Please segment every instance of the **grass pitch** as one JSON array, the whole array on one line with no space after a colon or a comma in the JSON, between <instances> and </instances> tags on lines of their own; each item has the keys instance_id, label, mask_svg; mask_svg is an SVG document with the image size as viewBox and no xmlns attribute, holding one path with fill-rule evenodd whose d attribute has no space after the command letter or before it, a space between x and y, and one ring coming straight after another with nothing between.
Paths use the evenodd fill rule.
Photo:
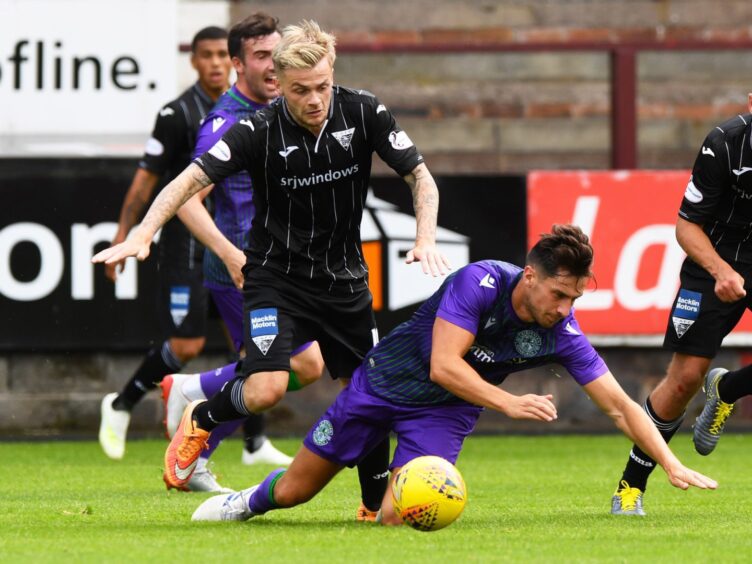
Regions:
<instances>
[{"instance_id":1,"label":"grass pitch","mask_svg":"<svg viewBox=\"0 0 752 564\"><path fill-rule=\"evenodd\" d=\"M469 489L469 501L463 516L447 530L424 534L405 527L389 528L353 521L359 498L356 471L345 470L312 502L294 509L277 511L245 523L190 523L190 514L207 495L166 492L161 482L161 461L166 442L155 440L131 441L124 461L114 462L106 459L95 442L0 443L2 465L0 485L0 562L457 562L667 562L750 561L752 542L748 527L752 519L752 435L725 435L716 453L705 459L694 453L687 433L674 438L671 446L686 464L719 480L718 491L681 491L671 487L660 469L655 472L645 499L646 519L610 516L610 499L626 459L629 443L619 436L470 437L458 462ZM214 469L223 485L242 489L260 481L272 467L240 466L240 441L229 441L216 452ZM297 440L276 440L277 446L292 453L301 443Z\"/></svg>"}]
</instances>

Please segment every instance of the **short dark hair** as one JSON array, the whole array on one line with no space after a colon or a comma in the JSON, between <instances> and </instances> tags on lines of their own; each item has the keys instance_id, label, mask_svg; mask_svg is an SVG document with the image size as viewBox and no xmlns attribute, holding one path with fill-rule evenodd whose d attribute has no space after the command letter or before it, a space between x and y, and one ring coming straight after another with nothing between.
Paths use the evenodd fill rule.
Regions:
<instances>
[{"instance_id":1,"label":"short dark hair","mask_svg":"<svg viewBox=\"0 0 752 564\"><path fill-rule=\"evenodd\" d=\"M539 240L527 255L526 263L542 271L547 278L565 272L578 278L592 276L591 268L593 260L593 250L588 237L578 226L569 224L556 224L552 226L551 233L541 234Z\"/></svg>"},{"instance_id":2,"label":"short dark hair","mask_svg":"<svg viewBox=\"0 0 752 564\"><path fill-rule=\"evenodd\" d=\"M279 19L263 12L257 12L247 17L233 26L230 30L228 38L228 50L231 57L235 57L242 58L243 46L245 41L249 39L269 35L277 31Z\"/></svg>"},{"instance_id":3,"label":"short dark hair","mask_svg":"<svg viewBox=\"0 0 752 564\"><path fill-rule=\"evenodd\" d=\"M195 34L191 43L191 52L195 54L198 43L204 40L209 40L226 39L228 35L227 31L223 28L215 26L210 26L202 29Z\"/></svg>"}]
</instances>

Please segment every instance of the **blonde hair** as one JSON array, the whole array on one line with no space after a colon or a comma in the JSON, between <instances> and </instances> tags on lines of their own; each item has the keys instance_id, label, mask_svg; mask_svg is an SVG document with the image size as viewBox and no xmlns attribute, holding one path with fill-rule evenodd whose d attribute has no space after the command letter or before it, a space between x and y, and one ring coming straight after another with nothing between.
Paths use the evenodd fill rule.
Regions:
<instances>
[{"instance_id":1,"label":"blonde hair","mask_svg":"<svg viewBox=\"0 0 752 564\"><path fill-rule=\"evenodd\" d=\"M315 21L309 20L304 20L300 24L287 26L282 31L282 38L273 51L272 57L276 72L292 69L306 69L315 67L324 57L328 57L332 68L336 57L335 46L336 40L334 36L323 31Z\"/></svg>"}]
</instances>

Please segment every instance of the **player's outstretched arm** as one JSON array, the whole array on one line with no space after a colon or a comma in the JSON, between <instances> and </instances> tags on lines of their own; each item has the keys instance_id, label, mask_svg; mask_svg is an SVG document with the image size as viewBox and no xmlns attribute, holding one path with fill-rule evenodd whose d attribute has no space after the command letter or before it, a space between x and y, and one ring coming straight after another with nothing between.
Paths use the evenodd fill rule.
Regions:
<instances>
[{"instance_id":1,"label":"player's outstretched arm","mask_svg":"<svg viewBox=\"0 0 752 564\"><path fill-rule=\"evenodd\" d=\"M432 381L446 389L454 395L474 404L499 411L514 419L526 419L550 422L557 418L556 408L552 402L553 395L540 396L535 394L517 396L509 393L485 381L463 358L474 341L474 334L441 318L437 317L434 324L432 344L430 377Z\"/></svg>"},{"instance_id":2,"label":"player's outstretched arm","mask_svg":"<svg viewBox=\"0 0 752 564\"><path fill-rule=\"evenodd\" d=\"M159 180L160 176L152 171L139 167L136 171L124 199L119 218L117 231L111 245L116 245L125 241L132 227L137 223L146 207ZM116 281L118 273L123 271L124 261L119 261L118 263L105 265L105 276L112 281Z\"/></svg>"},{"instance_id":3,"label":"player's outstretched arm","mask_svg":"<svg viewBox=\"0 0 752 564\"><path fill-rule=\"evenodd\" d=\"M244 278L241 270L245 263L245 254L228 240L218 228L202 203L202 197L208 196L208 192L202 192L193 196L183 205L179 208L177 215L197 239L207 248L216 254L225 264L236 286L241 290Z\"/></svg>"},{"instance_id":4,"label":"player's outstretched arm","mask_svg":"<svg viewBox=\"0 0 752 564\"><path fill-rule=\"evenodd\" d=\"M425 164L421 163L409 174L403 177L412 190L413 202L417 225L415 247L407 253L406 263L410 264L416 261L420 262L424 273L430 273L434 276L445 275L451 267L447 257L438 251L436 244L436 232L439 197L438 189L432 176Z\"/></svg>"},{"instance_id":5,"label":"player's outstretched arm","mask_svg":"<svg viewBox=\"0 0 752 564\"><path fill-rule=\"evenodd\" d=\"M584 389L602 411L611 417L620 430L661 465L666 473L670 482L676 487L683 489L693 486L703 489L714 489L718 486L715 481L684 466L673 453L641 407L628 397L609 371L595 380L585 385Z\"/></svg>"},{"instance_id":6,"label":"player's outstretched arm","mask_svg":"<svg viewBox=\"0 0 752 564\"><path fill-rule=\"evenodd\" d=\"M149 256L151 242L155 234L176 212L179 207L194 194L212 182L201 168L194 164L190 164L187 168L163 189L152 204L143 220L126 241L98 253L92 258L92 262L111 264L116 263L130 256L134 256L143 261Z\"/></svg>"}]
</instances>

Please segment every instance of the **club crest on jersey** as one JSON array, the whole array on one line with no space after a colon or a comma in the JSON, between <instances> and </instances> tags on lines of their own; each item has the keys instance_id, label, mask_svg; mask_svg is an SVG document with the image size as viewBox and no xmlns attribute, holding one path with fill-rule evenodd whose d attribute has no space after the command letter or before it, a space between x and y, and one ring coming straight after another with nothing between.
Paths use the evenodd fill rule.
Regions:
<instances>
[{"instance_id":1,"label":"club crest on jersey","mask_svg":"<svg viewBox=\"0 0 752 564\"><path fill-rule=\"evenodd\" d=\"M405 131L394 131L389 134L389 141L392 147L397 150L404 150L409 148L413 146L413 143Z\"/></svg>"},{"instance_id":2,"label":"club crest on jersey","mask_svg":"<svg viewBox=\"0 0 752 564\"><path fill-rule=\"evenodd\" d=\"M672 314L672 321L677 337L680 338L687 332L698 318L702 299L702 294L684 289L680 289Z\"/></svg>"},{"instance_id":3,"label":"club crest on jersey","mask_svg":"<svg viewBox=\"0 0 752 564\"><path fill-rule=\"evenodd\" d=\"M351 142L355 129L354 127L346 130L336 132L332 132L332 136L335 138L345 151L349 150Z\"/></svg>"},{"instance_id":4,"label":"club crest on jersey","mask_svg":"<svg viewBox=\"0 0 752 564\"><path fill-rule=\"evenodd\" d=\"M170 311L171 317L175 326L179 327L187 315L189 310L190 298L190 286L172 286L170 289Z\"/></svg>"},{"instance_id":5,"label":"club crest on jersey","mask_svg":"<svg viewBox=\"0 0 752 564\"><path fill-rule=\"evenodd\" d=\"M532 330L522 330L515 336L514 345L515 349L522 357L529 358L533 357L539 352L542 345L542 338L538 333Z\"/></svg>"},{"instance_id":6,"label":"club crest on jersey","mask_svg":"<svg viewBox=\"0 0 752 564\"><path fill-rule=\"evenodd\" d=\"M325 446L330 442L333 436L334 432L333 426L329 420L325 419L320 421L316 428L314 430L312 436L313 442L318 446Z\"/></svg>"},{"instance_id":7,"label":"club crest on jersey","mask_svg":"<svg viewBox=\"0 0 752 564\"><path fill-rule=\"evenodd\" d=\"M265 356L279 333L278 316L277 308L263 308L265 309L252 310L249 315L250 317L250 333L251 339Z\"/></svg>"}]
</instances>

